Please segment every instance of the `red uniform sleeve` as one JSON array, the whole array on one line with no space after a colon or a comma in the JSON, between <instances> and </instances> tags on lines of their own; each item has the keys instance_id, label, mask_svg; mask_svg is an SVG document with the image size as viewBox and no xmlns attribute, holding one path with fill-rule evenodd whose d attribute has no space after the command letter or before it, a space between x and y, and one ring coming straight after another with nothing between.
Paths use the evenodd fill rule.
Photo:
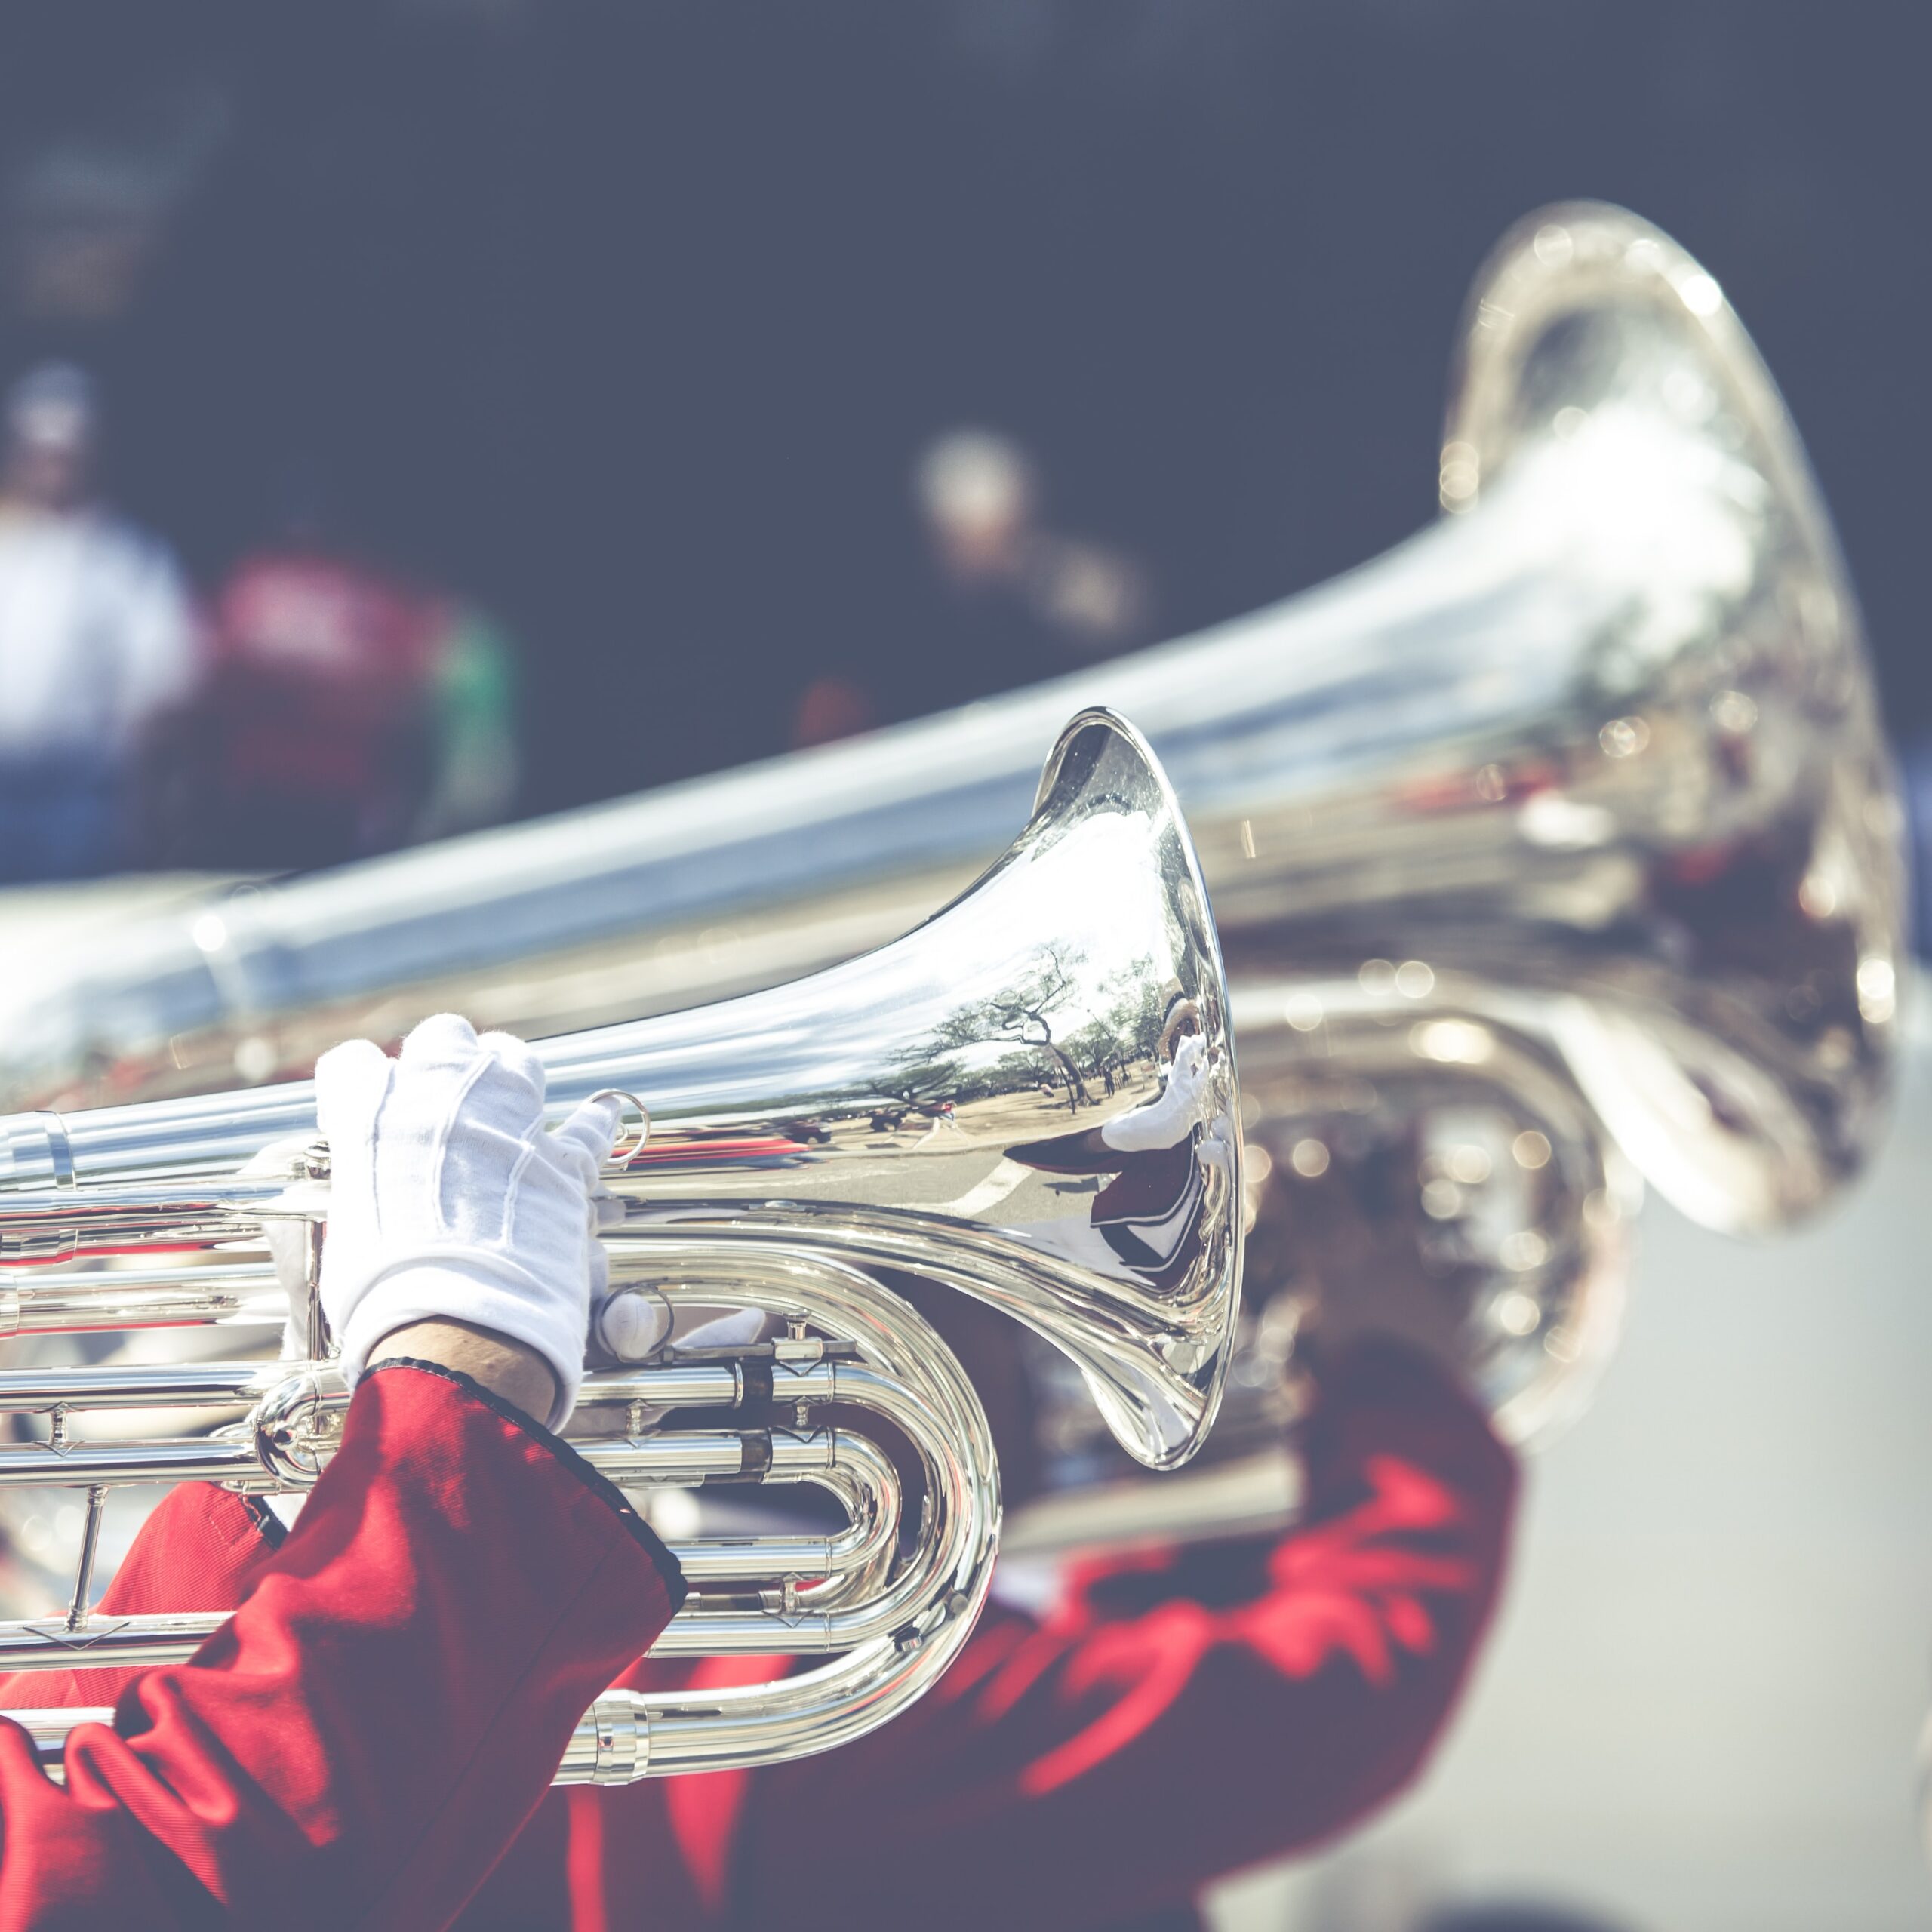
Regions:
<instances>
[{"instance_id":1,"label":"red uniform sleeve","mask_svg":"<svg viewBox=\"0 0 1932 1932\"><path fill-rule=\"evenodd\" d=\"M781 1912L797 1928L918 1924L924 1932L1026 1922L1078 1932L1186 1903L1216 1877L1331 1835L1386 1799L1417 1773L1454 1703L1498 1594L1515 1491L1516 1467L1472 1404L1423 1358L1389 1343L1359 1349L1332 1377L1303 1443L1309 1484L1304 1521L1281 1541L1214 1546L1082 1574L1063 1609L1039 1624L1015 1616L989 1619L955 1668L909 1714L838 1755L764 1773L748 1792L730 1873L733 1909L746 1923ZM865 1819L865 1856L849 1857L851 1819Z\"/></svg>"},{"instance_id":2,"label":"red uniform sleeve","mask_svg":"<svg viewBox=\"0 0 1932 1932\"><path fill-rule=\"evenodd\" d=\"M113 1727L83 1726L68 1742L64 1789L44 1775L20 1727L0 1724L0 1932L60 1927L399 1928L424 1932L453 1918L542 1798L577 1719L668 1622L684 1592L675 1564L620 1496L561 1444L462 1378L426 1364L390 1361L364 1380L349 1409L342 1444L285 1544L273 1552L241 1500L195 1491L171 1507L197 1521L195 1582L242 1596L236 1615L186 1664L124 1674ZM99 1692L89 1672L75 1678L15 1678L0 1693L16 1705L63 1703ZM142 1589L138 1555L122 1594Z\"/></svg>"}]
</instances>

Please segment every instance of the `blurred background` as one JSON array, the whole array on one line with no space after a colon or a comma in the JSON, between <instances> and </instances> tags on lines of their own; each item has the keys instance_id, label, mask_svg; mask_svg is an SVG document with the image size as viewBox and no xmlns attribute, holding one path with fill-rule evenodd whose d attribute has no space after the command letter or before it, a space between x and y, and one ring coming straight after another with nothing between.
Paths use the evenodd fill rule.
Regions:
<instances>
[{"instance_id":1,"label":"blurred background","mask_svg":"<svg viewBox=\"0 0 1932 1932\"><path fill-rule=\"evenodd\" d=\"M93 483L194 601L197 670L152 665L135 716L97 731L109 759L157 712L132 855L146 863L292 866L634 789L1000 688L1254 606L1368 558L1432 515L1444 373L1465 288L1503 229L1533 205L1573 193L1623 201L1673 232L1720 275L1787 392L1840 523L1900 732L1932 720L1916 540L1931 509L1932 390L1921 377L1930 279L1922 11L1905 5L1169 3L664 7L638 0L394 0L310 8L16 1L0 14L0 371L12 378L51 359L85 373ZM170 586L149 584L106 621L166 631ZM289 710L309 713L306 757L290 755ZM52 722L0 716L13 738Z\"/></svg>"},{"instance_id":2,"label":"blurred background","mask_svg":"<svg viewBox=\"0 0 1932 1932\"><path fill-rule=\"evenodd\" d=\"M1927 21L1913 5L1416 0L962 0L763 8L614 0L339 0L329 8L10 0L0 15L0 878L46 882L138 868L295 869L658 784L1008 688L1245 611L1369 558L1434 514L1441 397L1463 295L1489 246L1526 210L1574 194L1622 201L1672 232L1718 275L1784 388L1840 525L1900 743L1932 728L1921 548L1932 513ZM1775 1251L1723 1246L1652 1209L1628 1350L1595 1413L1538 1469L1515 1593L1468 1712L1423 1790L1366 1839L1224 1895L1226 1926L1328 1932L1900 1929L1932 1921L1916 1832L1913 1743L1932 1679L1932 1534L1913 1192L1932 1128L1921 1054L1890 1154L1845 1218Z\"/></svg>"}]
</instances>

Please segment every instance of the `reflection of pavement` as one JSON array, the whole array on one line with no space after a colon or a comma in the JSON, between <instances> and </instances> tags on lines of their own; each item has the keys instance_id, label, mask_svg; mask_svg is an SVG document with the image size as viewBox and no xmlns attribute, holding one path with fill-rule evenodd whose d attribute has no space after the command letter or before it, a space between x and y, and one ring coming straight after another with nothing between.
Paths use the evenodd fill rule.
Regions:
<instances>
[{"instance_id":1,"label":"reflection of pavement","mask_svg":"<svg viewBox=\"0 0 1932 1932\"><path fill-rule=\"evenodd\" d=\"M1594 1905L1639 1932L1919 1932L1932 1921L1932 1883L1914 1835L1915 1740L1932 1700L1932 1048L1918 1048L1906 1072L1894 1137L1875 1171L1825 1223L1777 1244L1734 1243L1695 1229L1654 1200L1643 1217L1628 1340L1594 1409L1534 1466L1513 1583L1472 1694L1422 1787L1380 1825L1291 1878L1261 1877L1226 1890L1214 1922L1224 1932L1358 1932L1355 1919L1323 1915L1318 1895L1372 1857L1392 1860L1458 1889L1503 1888ZM1921 983L1919 1015L1932 1022L1932 989Z\"/></svg>"},{"instance_id":2,"label":"reflection of pavement","mask_svg":"<svg viewBox=\"0 0 1932 1932\"><path fill-rule=\"evenodd\" d=\"M946 1212L963 1219L982 1217L991 1208L1020 1193L1029 1181L1038 1181L1039 1176L1010 1158L1001 1158L983 1179L958 1198L946 1204Z\"/></svg>"},{"instance_id":3,"label":"reflection of pavement","mask_svg":"<svg viewBox=\"0 0 1932 1932\"><path fill-rule=\"evenodd\" d=\"M1045 1177L1008 1161L998 1149L976 1149L965 1155L943 1157L926 1155L891 1178L884 1190L895 1204L931 1206L961 1217L980 1217L997 1206L1001 1220L1030 1221L1062 1211L1055 1196L1047 1189Z\"/></svg>"}]
</instances>

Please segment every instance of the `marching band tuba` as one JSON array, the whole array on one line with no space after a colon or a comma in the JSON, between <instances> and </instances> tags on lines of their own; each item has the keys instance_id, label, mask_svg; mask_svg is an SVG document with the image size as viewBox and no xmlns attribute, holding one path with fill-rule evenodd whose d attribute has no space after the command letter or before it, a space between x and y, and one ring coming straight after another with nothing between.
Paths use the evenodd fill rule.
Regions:
<instances>
[{"instance_id":1,"label":"marching band tuba","mask_svg":"<svg viewBox=\"0 0 1932 1932\"><path fill-rule=\"evenodd\" d=\"M1772 381L1713 278L1666 235L1623 210L1579 203L1535 214L1503 240L1468 306L1440 456L1441 521L1340 580L1180 641L921 722L623 801L283 885L246 888L175 918L139 922L21 1006L0 1032L0 1084L40 1104L174 1094L298 1074L346 1032L393 1035L438 1007L534 1035L772 983L884 940L969 877L1023 807L1031 763L1072 704L1112 703L1141 721L1172 776L1198 842L1233 980L1251 1161L1244 1211L1254 1223L1247 1336L1259 1395L1292 1350L1293 1303L1349 1292L1349 1266L1294 1239L1312 1191L1355 1186L1380 1162L1403 1165L1425 1290L1455 1298L1472 1368L1506 1434L1525 1440L1574 1414L1611 1345L1639 1177L1708 1227L1773 1232L1817 1210L1857 1171L1881 1128L1896 1032L1903 900L1900 817L1851 589L1800 445Z\"/></svg>"},{"instance_id":2,"label":"marching band tuba","mask_svg":"<svg viewBox=\"0 0 1932 1932\"><path fill-rule=\"evenodd\" d=\"M980 1403L933 1329L870 1272L903 1268L1002 1309L1068 1355L1123 1446L1151 1467L1186 1461L1213 1423L1236 1313L1241 1253L1241 1148L1226 992L1205 891L1178 805L1138 734L1112 714L1088 711L1061 734L1021 836L968 892L898 941L799 981L702 1008L542 1042L553 1115L596 1091L650 1097L606 1177L623 1216L605 1235L615 1293L656 1298L674 1327L681 1309L724 1307L783 1321L782 1338L657 1349L641 1362L596 1361L571 1425L586 1459L620 1486L809 1484L832 1494L848 1520L835 1536L699 1539L675 1547L694 1589L655 1654L832 1654L834 1661L773 1687L660 1699L613 1691L580 1725L561 1775L592 1782L776 1761L860 1736L920 1694L957 1651L984 1600L1000 1525L998 1470ZM65 1483L87 1491L87 1527L67 1617L0 1625L0 1669L148 1663L188 1655L221 1620L204 1614L102 1618L90 1610L90 1569L109 1490L198 1478L268 1494L305 1488L327 1462L347 1403L312 1292L329 1171L306 1082L203 1097L0 1118L0 1248L7 1327L17 1335L217 1324L277 1294L275 1267L249 1256L280 1223L299 1235L309 1259L305 1360L87 1363L0 1372L0 1413L37 1419L45 1434L0 1447L0 1489ZM1103 1221L1087 1194L1050 1184L1054 1147L1099 1141L1117 1171L1158 1171L1159 1211ZM863 1430L814 1420L832 1404L883 1418L911 1445L918 1487ZM133 1411L177 1420L157 1437L73 1433L75 1421ZM48 1755L80 1712L32 1721ZM880 1125L896 1112L922 1124L909 1136ZM106 1255L146 1266L76 1267ZM223 1408L246 1419L208 1429Z\"/></svg>"}]
</instances>

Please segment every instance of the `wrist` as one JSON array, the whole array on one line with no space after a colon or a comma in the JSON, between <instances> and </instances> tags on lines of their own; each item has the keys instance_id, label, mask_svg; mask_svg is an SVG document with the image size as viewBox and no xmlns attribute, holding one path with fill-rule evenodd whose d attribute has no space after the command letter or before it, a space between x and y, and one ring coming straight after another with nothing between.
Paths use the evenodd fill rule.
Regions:
<instances>
[{"instance_id":1,"label":"wrist","mask_svg":"<svg viewBox=\"0 0 1932 1932\"><path fill-rule=\"evenodd\" d=\"M395 1331L419 1324L443 1321L531 1350L546 1364L555 1380L552 1401L534 1409L534 1419L553 1430L562 1428L574 1405L583 1370L587 1314L581 1303L499 1254L428 1248L396 1254L359 1294L339 1282L332 1307L326 1265L323 1290L346 1374L352 1383Z\"/></svg>"},{"instance_id":2,"label":"wrist","mask_svg":"<svg viewBox=\"0 0 1932 1932\"><path fill-rule=\"evenodd\" d=\"M491 1329L447 1316L411 1321L388 1332L368 1350L365 1366L371 1369L386 1359L400 1357L426 1361L464 1375L511 1407L540 1423L554 1412L559 1394L558 1380L546 1357L537 1349Z\"/></svg>"}]
</instances>

